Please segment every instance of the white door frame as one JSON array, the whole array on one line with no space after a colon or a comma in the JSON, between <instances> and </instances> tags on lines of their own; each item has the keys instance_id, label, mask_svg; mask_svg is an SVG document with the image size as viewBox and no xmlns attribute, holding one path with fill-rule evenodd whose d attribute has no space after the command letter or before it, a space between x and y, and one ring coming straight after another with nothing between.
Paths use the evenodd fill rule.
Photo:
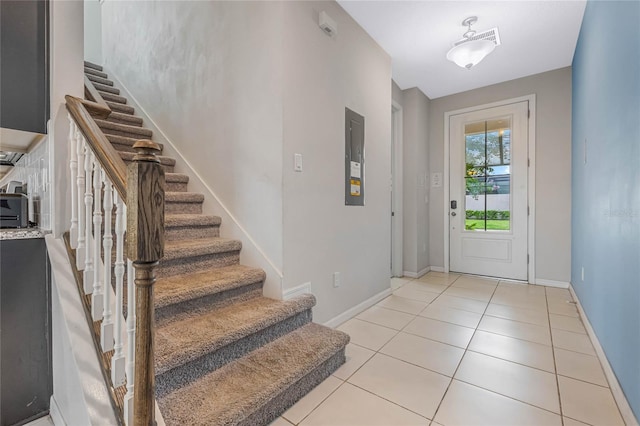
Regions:
<instances>
[{"instance_id":1,"label":"white door frame","mask_svg":"<svg viewBox=\"0 0 640 426\"><path fill-rule=\"evenodd\" d=\"M528 253L529 257L528 272L528 283L535 283L535 170L536 118L536 94L504 100L487 104L446 112L444 118L444 170L443 175L444 201L443 206L444 228L444 272L449 272L450 263L449 254L450 238L449 205L450 196L449 179L450 160L449 137L450 130L449 128L450 116L526 101L529 101L528 144L528 157L529 161L528 174L528 203L529 211L527 231L528 235Z\"/></svg>"},{"instance_id":2,"label":"white door frame","mask_svg":"<svg viewBox=\"0 0 640 426\"><path fill-rule=\"evenodd\" d=\"M393 247L391 263L392 265L392 276L399 277L403 275L403 171L403 113L402 106L398 103L392 100L392 109L393 131L391 143L391 148L394 154L394 164L392 164L392 195L393 193L392 207L394 214L392 221L392 229L393 241L391 242Z\"/></svg>"}]
</instances>

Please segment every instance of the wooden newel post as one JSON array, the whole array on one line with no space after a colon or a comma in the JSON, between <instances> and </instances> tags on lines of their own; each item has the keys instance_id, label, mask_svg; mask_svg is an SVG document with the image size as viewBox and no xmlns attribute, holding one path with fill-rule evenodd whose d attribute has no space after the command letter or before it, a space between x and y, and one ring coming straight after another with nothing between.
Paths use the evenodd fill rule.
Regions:
<instances>
[{"instance_id":1,"label":"wooden newel post","mask_svg":"<svg viewBox=\"0 0 640 426\"><path fill-rule=\"evenodd\" d=\"M136 321L135 358L134 422L135 426L148 426L155 425L154 413L155 405L154 341L155 325L153 286L156 280L155 271L163 255L164 245L164 198L165 176L157 156L160 151L160 146L149 140L139 140L132 146L136 151L133 161L127 168L127 256L133 263L135 269Z\"/></svg>"}]
</instances>

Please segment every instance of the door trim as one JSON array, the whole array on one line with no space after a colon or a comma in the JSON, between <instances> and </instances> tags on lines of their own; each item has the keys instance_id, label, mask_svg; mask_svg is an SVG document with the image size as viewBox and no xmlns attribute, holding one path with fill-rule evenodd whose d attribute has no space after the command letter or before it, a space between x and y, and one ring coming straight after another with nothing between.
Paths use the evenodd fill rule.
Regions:
<instances>
[{"instance_id":1,"label":"door trim","mask_svg":"<svg viewBox=\"0 0 640 426\"><path fill-rule=\"evenodd\" d=\"M393 230L392 234L394 237L392 242L393 248L391 263L393 276L398 277L403 276L403 175L403 110L401 105L397 101L392 101L392 120L394 120L394 134L392 136L392 148L394 151L394 163L392 166L393 204L392 208L395 214L392 223Z\"/></svg>"},{"instance_id":2,"label":"door trim","mask_svg":"<svg viewBox=\"0 0 640 426\"><path fill-rule=\"evenodd\" d=\"M449 272L450 264L449 248L450 244L449 237L450 237L449 208L448 202L450 198L449 175L450 168L449 135L450 131L449 124L451 116L501 106L528 101L530 114L528 124L528 153L529 165L527 173L528 187L528 198L529 214L527 224L529 262L528 267L528 283L536 283L535 274L535 195L535 178L536 164L535 159L536 131L536 94L529 95L452 111L445 112L444 119L444 164L443 181L444 195L443 199L444 237L444 272Z\"/></svg>"}]
</instances>

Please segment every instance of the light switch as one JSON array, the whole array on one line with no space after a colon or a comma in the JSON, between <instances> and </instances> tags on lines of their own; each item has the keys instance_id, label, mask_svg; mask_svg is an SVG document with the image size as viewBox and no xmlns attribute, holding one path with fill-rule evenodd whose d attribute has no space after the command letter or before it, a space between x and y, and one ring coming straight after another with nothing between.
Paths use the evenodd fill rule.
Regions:
<instances>
[{"instance_id":1,"label":"light switch","mask_svg":"<svg viewBox=\"0 0 640 426\"><path fill-rule=\"evenodd\" d=\"M442 185L442 173L432 173L431 179L432 187L441 187Z\"/></svg>"},{"instance_id":2,"label":"light switch","mask_svg":"<svg viewBox=\"0 0 640 426\"><path fill-rule=\"evenodd\" d=\"M303 170L303 159L302 154L295 153L294 156L294 171L298 172L302 172Z\"/></svg>"}]
</instances>

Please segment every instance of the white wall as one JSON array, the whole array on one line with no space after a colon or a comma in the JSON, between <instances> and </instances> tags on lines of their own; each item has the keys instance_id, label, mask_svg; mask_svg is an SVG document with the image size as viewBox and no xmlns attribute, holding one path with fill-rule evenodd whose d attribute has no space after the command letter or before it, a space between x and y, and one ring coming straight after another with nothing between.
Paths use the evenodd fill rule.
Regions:
<instances>
[{"instance_id":1,"label":"white wall","mask_svg":"<svg viewBox=\"0 0 640 426\"><path fill-rule=\"evenodd\" d=\"M101 11L101 5L100 0L84 0L84 59L98 65L102 64L103 57L102 54L102 34Z\"/></svg>"},{"instance_id":2,"label":"white wall","mask_svg":"<svg viewBox=\"0 0 640 426\"><path fill-rule=\"evenodd\" d=\"M430 100L417 88L412 88L403 91L403 216L403 256L404 270L407 275L414 276L421 275L429 265L429 211L428 207L429 185L428 149Z\"/></svg>"},{"instance_id":3,"label":"white wall","mask_svg":"<svg viewBox=\"0 0 640 426\"><path fill-rule=\"evenodd\" d=\"M571 68L563 68L466 92L431 100L429 142L430 167L432 172L444 172L444 116L445 112L533 94L536 94L536 197L535 202L536 226L535 243L536 279L558 281L566 283L570 282L571 245ZM430 257L432 266L443 266L444 210L443 188L431 188L430 217Z\"/></svg>"},{"instance_id":4,"label":"white wall","mask_svg":"<svg viewBox=\"0 0 640 426\"><path fill-rule=\"evenodd\" d=\"M50 6L50 57L51 116L48 126L48 137L50 161L49 170L50 176L56 176L52 179L51 194L52 210L51 225L55 235L60 235L70 227L70 177L68 151L68 140L69 126L64 96L69 95L84 97L83 56L83 1L51 1Z\"/></svg>"},{"instance_id":5,"label":"white wall","mask_svg":"<svg viewBox=\"0 0 640 426\"><path fill-rule=\"evenodd\" d=\"M222 202L236 217L276 267L282 269L282 86L282 4L272 2L109 2L102 3L104 64L124 83L131 93L195 169L214 190Z\"/></svg>"},{"instance_id":6,"label":"white wall","mask_svg":"<svg viewBox=\"0 0 640 426\"><path fill-rule=\"evenodd\" d=\"M319 302L314 311L314 321L323 323L367 299L389 288L390 264L390 199L389 178L391 171L391 62L389 56L334 2L301 2L284 2L284 110L284 290L309 282ZM345 206L344 191L345 127L345 106L365 117L365 206ZM318 26L318 15L323 10L338 23L338 34L330 38ZM304 172L293 172L293 153L303 153ZM341 272L342 284L337 288L333 287L333 272Z\"/></svg>"}]
</instances>

